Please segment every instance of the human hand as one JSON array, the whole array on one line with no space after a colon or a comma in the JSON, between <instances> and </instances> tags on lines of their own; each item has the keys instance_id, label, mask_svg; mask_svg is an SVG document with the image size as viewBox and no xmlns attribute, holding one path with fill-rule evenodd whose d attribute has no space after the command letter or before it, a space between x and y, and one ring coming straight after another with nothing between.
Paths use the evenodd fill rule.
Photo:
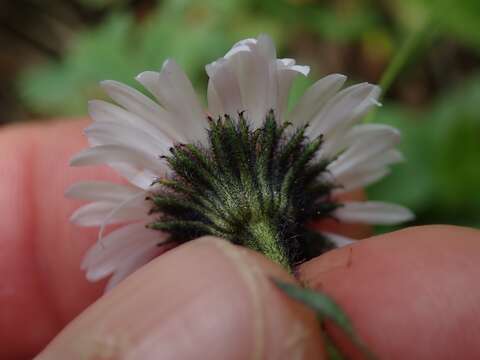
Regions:
<instances>
[{"instance_id":1,"label":"human hand","mask_svg":"<svg viewBox=\"0 0 480 360\"><path fill-rule=\"evenodd\" d=\"M79 204L63 198L63 190L76 180L101 179L119 180L107 169L67 168L68 158L86 145L80 134L85 122L73 121L4 129L0 134L0 247L2 280L0 287L0 359L26 359L36 355L54 337L53 342L39 355L38 359L250 359L319 359L322 353L321 338L313 315L273 286L269 277L288 279L288 275L260 255L211 238L197 240L166 253L138 271L109 293L99 299L104 284L88 284L79 268L82 255L96 238L96 230L86 231L68 224L68 217ZM477 359L480 355L480 291L477 285L479 276L480 234L475 230L444 226L432 226L405 230L364 240L355 245L330 252L303 265L298 272L299 278L311 287L328 293L339 303L350 317L357 331L368 346L381 359ZM354 352L344 339L339 339L347 350ZM364 231L359 228L349 228L350 232Z\"/></svg>"}]
</instances>

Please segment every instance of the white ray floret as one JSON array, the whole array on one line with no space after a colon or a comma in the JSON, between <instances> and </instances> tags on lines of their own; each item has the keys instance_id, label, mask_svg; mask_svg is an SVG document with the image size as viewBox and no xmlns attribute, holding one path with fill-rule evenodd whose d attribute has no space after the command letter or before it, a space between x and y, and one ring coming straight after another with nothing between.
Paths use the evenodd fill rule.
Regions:
<instances>
[{"instance_id":1,"label":"white ray floret","mask_svg":"<svg viewBox=\"0 0 480 360\"><path fill-rule=\"evenodd\" d=\"M334 212L334 216L335 216L342 221L348 223L358 223L369 224L390 225L411 220L413 217L413 213L404 207L395 204L373 201L367 201L363 202L345 202L342 207L341 207Z\"/></svg>"},{"instance_id":2,"label":"white ray floret","mask_svg":"<svg viewBox=\"0 0 480 360\"><path fill-rule=\"evenodd\" d=\"M355 240L341 235L329 232L322 232L323 235L337 247L342 247L350 245L355 243Z\"/></svg>"}]
</instances>

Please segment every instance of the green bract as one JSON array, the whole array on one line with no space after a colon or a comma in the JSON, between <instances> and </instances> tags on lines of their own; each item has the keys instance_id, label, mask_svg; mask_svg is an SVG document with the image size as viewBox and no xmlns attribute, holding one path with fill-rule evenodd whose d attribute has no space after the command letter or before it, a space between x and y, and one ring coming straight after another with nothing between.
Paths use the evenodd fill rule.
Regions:
<instances>
[{"instance_id":1,"label":"green bract","mask_svg":"<svg viewBox=\"0 0 480 360\"><path fill-rule=\"evenodd\" d=\"M157 220L148 225L152 229L162 230L171 234L171 241L185 242L203 235L214 235L262 252L273 260L288 268L331 247L330 243L320 234L309 230L307 225L311 220L328 217L340 205L330 195L335 185L324 176L331 159L318 159L318 153L322 145L322 136L314 139L307 138L304 133L308 125L290 132L290 123L278 125L273 112L269 111L262 127L252 132L244 113L240 113L234 118L228 115L217 119L209 118L209 148L190 144L177 144L170 149L171 155L164 157L173 172L169 179L159 179L155 182L162 185L161 190L153 192L148 198L152 203L151 213L159 213Z\"/></svg>"}]
</instances>

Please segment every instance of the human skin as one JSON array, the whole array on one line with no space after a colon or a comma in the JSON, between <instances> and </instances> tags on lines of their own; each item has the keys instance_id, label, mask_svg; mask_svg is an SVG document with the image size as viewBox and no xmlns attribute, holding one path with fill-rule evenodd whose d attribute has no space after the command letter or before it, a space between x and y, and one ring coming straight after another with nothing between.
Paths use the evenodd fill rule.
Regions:
<instances>
[{"instance_id":1,"label":"human skin","mask_svg":"<svg viewBox=\"0 0 480 360\"><path fill-rule=\"evenodd\" d=\"M132 275L111 292L100 298L105 283L88 284L79 268L83 253L96 239L96 229L81 229L70 224L67 219L80 202L63 198L64 189L76 181L97 179L122 181L107 168L71 168L66 165L72 155L87 145L81 132L87 123L84 119L4 127L0 134L0 359L29 359L36 355L43 359L322 359L322 341L313 314L287 297L271 284L271 276L295 282L279 267L258 254L214 238L202 238L165 253ZM352 246L332 251L302 265L297 272L298 278L313 289L319 289L331 295L343 308L366 344L381 359L480 359L480 234L477 230L448 226L427 226L410 229L362 240ZM335 328L326 327L353 358L362 358ZM350 235L365 236L366 228L356 226L339 229Z\"/></svg>"}]
</instances>

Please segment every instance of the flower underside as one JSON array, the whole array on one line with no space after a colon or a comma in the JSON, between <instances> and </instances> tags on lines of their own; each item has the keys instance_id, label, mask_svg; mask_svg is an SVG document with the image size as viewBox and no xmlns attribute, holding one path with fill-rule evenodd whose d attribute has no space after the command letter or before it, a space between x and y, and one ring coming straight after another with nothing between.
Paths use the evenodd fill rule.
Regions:
<instances>
[{"instance_id":1,"label":"flower underside","mask_svg":"<svg viewBox=\"0 0 480 360\"><path fill-rule=\"evenodd\" d=\"M291 123L277 125L273 110L268 113L263 124L259 129L252 131L244 114L240 113L234 118L228 115L217 119L209 118L209 148L190 144L177 144L170 149L170 155L164 157L174 173L167 179L163 178L155 181L163 189L151 193L148 198L152 203L151 214L159 213L158 218L147 226L154 229L170 233L170 241L185 242L203 235L214 235L261 252L287 268L306 260L332 247L329 241L317 232L311 231L307 226L310 221L331 216L332 212L341 205L331 197L331 191L337 186L325 177L330 159L315 160L323 142L322 135L312 140L305 136L306 125L292 132L287 130Z\"/></svg>"}]
</instances>

